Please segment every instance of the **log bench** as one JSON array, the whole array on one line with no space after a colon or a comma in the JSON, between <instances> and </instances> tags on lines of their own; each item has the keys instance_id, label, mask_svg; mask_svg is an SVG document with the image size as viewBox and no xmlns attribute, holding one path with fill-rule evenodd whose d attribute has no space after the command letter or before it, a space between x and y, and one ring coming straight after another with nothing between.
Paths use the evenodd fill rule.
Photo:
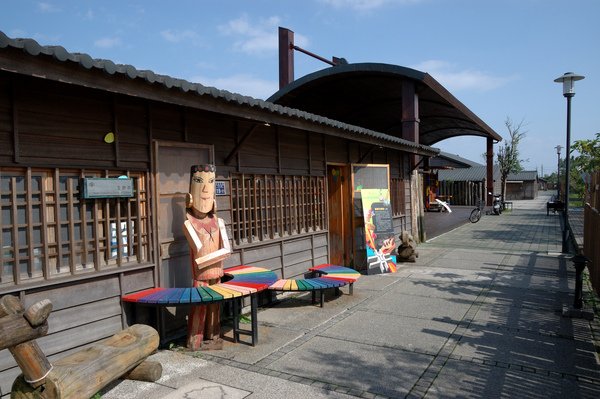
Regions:
<instances>
[{"instance_id":1,"label":"log bench","mask_svg":"<svg viewBox=\"0 0 600 399\"><path fill-rule=\"evenodd\" d=\"M267 269L252 266L240 265L224 270L224 282L202 287L192 288L154 288L123 296L122 301L151 306L168 306L203 305L226 301L233 300L233 324L234 342L238 342L241 334L251 336L251 343L254 347L258 340L257 315L258 299L256 294L267 289L277 278L275 273ZM241 304L241 300L248 296L251 300L251 330L241 329L239 325L239 319Z\"/></svg>"},{"instance_id":2,"label":"log bench","mask_svg":"<svg viewBox=\"0 0 600 399\"><path fill-rule=\"evenodd\" d=\"M11 391L11 398L20 399L89 398L113 381L122 377L147 381L157 381L163 372L160 363L147 361L146 358L157 349L159 341L158 333L153 328L146 325L134 325L108 338L62 358L51 364L39 347L35 339L46 335L48 331L47 319L53 307L49 300L40 301L25 310L17 296L6 295L0 299L0 350L7 347L23 373L14 382Z\"/></svg>"},{"instance_id":3,"label":"log bench","mask_svg":"<svg viewBox=\"0 0 600 399\"><path fill-rule=\"evenodd\" d=\"M341 266L329 264L323 264L309 268L309 271L314 277L303 279L280 279L269 286L269 290L278 291L311 291L313 304L316 302L316 294L319 293L319 299L320 307L323 307L325 290L333 288L339 293L339 288L349 284L349 294L353 295L353 283L360 277L360 273L352 269Z\"/></svg>"}]
</instances>

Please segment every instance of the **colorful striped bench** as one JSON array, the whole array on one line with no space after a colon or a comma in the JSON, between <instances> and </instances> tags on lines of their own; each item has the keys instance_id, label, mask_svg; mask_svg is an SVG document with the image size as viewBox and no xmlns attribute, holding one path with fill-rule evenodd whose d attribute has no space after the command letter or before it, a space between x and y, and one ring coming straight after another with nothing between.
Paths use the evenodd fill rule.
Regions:
<instances>
[{"instance_id":1,"label":"colorful striped bench","mask_svg":"<svg viewBox=\"0 0 600 399\"><path fill-rule=\"evenodd\" d=\"M312 297L313 303L316 302L316 292L320 292L320 306L323 307L324 301L324 293L326 289L335 288L338 293L339 288L348 284L350 285L349 292L351 296L353 293L353 283L360 277L360 273L352 269L341 266L329 264L323 264L308 269L315 277L304 279L280 279L268 287L270 290L279 291L312 291Z\"/></svg>"},{"instance_id":2,"label":"colorful striped bench","mask_svg":"<svg viewBox=\"0 0 600 399\"><path fill-rule=\"evenodd\" d=\"M233 300L233 320L234 342L238 342L240 334L251 335L253 347L256 343L258 330L257 325L257 293L265 290L278 279L276 274L268 269L241 265L223 270L224 274L230 279L221 283L203 287L191 288L153 288L123 296L122 300L126 302L135 303L143 305L164 306L193 305L202 305L229 300ZM240 301L247 296L251 296L251 330L242 330L239 326Z\"/></svg>"}]
</instances>

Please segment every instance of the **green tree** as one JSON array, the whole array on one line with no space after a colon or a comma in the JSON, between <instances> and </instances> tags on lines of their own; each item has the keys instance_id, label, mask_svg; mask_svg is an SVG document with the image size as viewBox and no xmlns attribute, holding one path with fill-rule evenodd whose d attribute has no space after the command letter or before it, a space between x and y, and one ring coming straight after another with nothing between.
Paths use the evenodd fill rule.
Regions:
<instances>
[{"instance_id":1,"label":"green tree","mask_svg":"<svg viewBox=\"0 0 600 399\"><path fill-rule=\"evenodd\" d=\"M571 147L571 165L570 182L574 192L583 199L585 194L585 188L584 181L585 177L594 172L600 170L600 133L596 133L596 139L579 140L575 141ZM573 155L574 151L578 153L578 155Z\"/></svg>"},{"instance_id":2,"label":"green tree","mask_svg":"<svg viewBox=\"0 0 600 399\"><path fill-rule=\"evenodd\" d=\"M498 149L497 156L497 163L500 171L501 179L501 192L502 198L505 198L506 188L506 181L509 174L522 171L521 161L519 151L519 145L521 141L525 136L527 132L523 131L524 125L524 120L522 120L518 123L514 123L508 116L505 121L505 125L508 131L509 136Z\"/></svg>"}]
</instances>

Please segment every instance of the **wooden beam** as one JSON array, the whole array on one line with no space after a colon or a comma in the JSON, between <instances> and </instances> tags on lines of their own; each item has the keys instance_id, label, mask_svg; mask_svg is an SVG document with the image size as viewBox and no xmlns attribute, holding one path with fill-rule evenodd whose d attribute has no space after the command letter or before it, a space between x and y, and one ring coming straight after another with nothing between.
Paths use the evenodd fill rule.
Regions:
<instances>
[{"instance_id":1,"label":"wooden beam","mask_svg":"<svg viewBox=\"0 0 600 399\"><path fill-rule=\"evenodd\" d=\"M357 163L362 164L368 156L372 154L377 147L375 146L371 146L360 158Z\"/></svg>"},{"instance_id":2,"label":"wooden beam","mask_svg":"<svg viewBox=\"0 0 600 399\"><path fill-rule=\"evenodd\" d=\"M12 116L12 122L13 144L13 159L14 163L20 163L19 156L19 124L18 111L17 96L16 92L15 83L13 82L11 86L11 94Z\"/></svg>"},{"instance_id":3,"label":"wooden beam","mask_svg":"<svg viewBox=\"0 0 600 399\"><path fill-rule=\"evenodd\" d=\"M229 165L231 161L241 149L244 144L252 135L256 130L258 126L256 123L255 125L253 125L239 141L234 148L226 158L225 161L225 165Z\"/></svg>"}]
</instances>

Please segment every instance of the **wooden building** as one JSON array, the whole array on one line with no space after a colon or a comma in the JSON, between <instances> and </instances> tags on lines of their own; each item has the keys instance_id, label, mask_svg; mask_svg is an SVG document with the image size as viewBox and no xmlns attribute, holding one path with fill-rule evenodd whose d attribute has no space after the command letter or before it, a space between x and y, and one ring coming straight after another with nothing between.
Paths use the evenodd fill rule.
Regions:
<instances>
[{"instance_id":1,"label":"wooden building","mask_svg":"<svg viewBox=\"0 0 600 399\"><path fill-rule=\"evenodd\" d=\"M286 279L304 273L308 267L340 258L340 249L332 249L329 225L352 216L351 164L383 165L388 168L395 232L415 229L412 202L420 201L410 188L415 163L410 159L433 156L439 151L418 142L278 104L246 97L105 60L92 59L89 55L70 53L60 46L42 46L30 39L12 39L0 33L0 295L18 295L26 305L48 297L55 307L49 319L50 332L38 343L51 360L84 345L108 336L131 323L133 309L122 307L121 295L152 287L189 286L190 280L188 249L181 230L191 164L210 162L217 164L218 214L226 222L233 253L226 265L250 264L271 269ZM84 178L118 178L132 179L132 197L87 199L82 195ZM7 350L0 352L0 396L8 395L10 386L19 371ZM160 316L163 326L180 327L188 309L171 309ZM153 312L137 312L137 321L156 322ZM356 247L352 233L342 238L347 249ZM335 196L345 198L332 207Z\"/></svg>"}]
</instances>

